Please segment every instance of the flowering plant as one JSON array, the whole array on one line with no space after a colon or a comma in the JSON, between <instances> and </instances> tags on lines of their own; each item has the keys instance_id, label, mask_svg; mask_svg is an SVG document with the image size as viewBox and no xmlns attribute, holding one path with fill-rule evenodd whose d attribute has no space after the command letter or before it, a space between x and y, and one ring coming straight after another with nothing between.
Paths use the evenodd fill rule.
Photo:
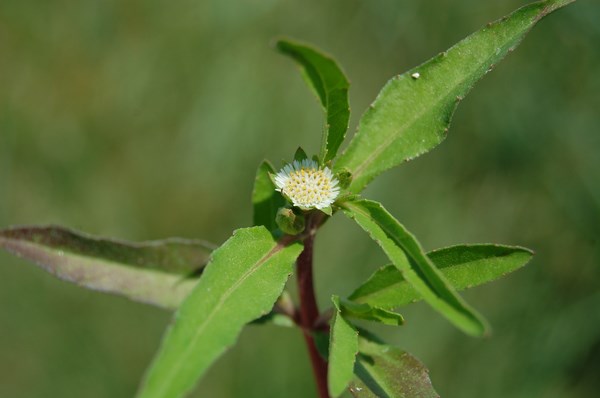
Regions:
<instances>
[{"instance_id":1,"label":"flowering plant","mask_svg":"<svg viewBox=\"0 0 600 398\"><path fill-rule=\"evenodd\" d=\"M305 158L299 160L295 160L279 171L273 178L276 187L276 191L281 192L294 206L304 210L310 210L312 207L320 210L330 208L339 194L338 180L332 175L331 171L327 166L321 169L316 161Z\"/></svg>"},{"instance_id":2,"label":"flowering plant","mask_svg":"<svg viewBox=\"0 0 600 398\"><path fill-rule=\"evenodd\" d=\"M379 203L361 198L360 193L378 174L429 151L445 139L455 107L477 81L518 44L528 31L544 16L574 0L547 0L526 6L499 21L492 23L425 63L389 81L360 120L357 133L339 157L338 152L345 139L349 119L348 80L335 61L312 47L286 40L278 41L278 49L295 60L324 110L326 122L319 155L310 157L299 147L292 160L278 171L266 160L258 169L253 193L254 227L239 229L218 248L199 240L174 239L136 244L93 237L58 227L18 227L0 231L0 247L38 264L59 277L92 288L177 311L160 348L138 391L139 397L179 397L188 393L208 368L235 340L247 323L269 323L297 327L303 332L320 397L340 396L347 390L357 397L436 397L425 366L405 351L386 344L356 323L366 321L398 326L405 321L396 309L422 299L449 321L468 335L483 336L490 330L486 322L456 291L485 283L523 266L531 257L531 251L520 247L485 244L461 245L425 252L418 240ZM313 285L313 245L318 229L338 211L356 222L383 250L392 264L383 266L346 298L332 296L330 310L319 311ZM295 263L299 298L294 302L285 288Z\"/></svg>"}]
</instances>

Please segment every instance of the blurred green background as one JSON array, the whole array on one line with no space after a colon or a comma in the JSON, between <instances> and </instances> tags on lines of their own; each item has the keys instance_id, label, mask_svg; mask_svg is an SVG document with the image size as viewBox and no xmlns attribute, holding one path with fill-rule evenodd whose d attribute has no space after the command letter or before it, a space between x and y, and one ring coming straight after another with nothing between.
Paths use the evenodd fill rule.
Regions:
<instances>
[{"instance_id":1,"label":"blurred green background","mask_svg":"<svg viewBox=\"0 0 600 398\"><path fill-rule=\"evenodd\" d=\"M318 150L322 120L320 110L290 61L272 51L272 38L284 35L311 42L335 55L351 79L352 132L359 116L389 78L437 54L476 29L525 3L517 0L497 2L392 0L62 1L1 0L0 5L0 226L53 223L134 241L170 236L199 237L221 243L235 228L251 224L250 196L255 168L263 158L289 159L299 144L312 153ZM600 4L580 1L539 23L516 51L478 85L459 107L446 142L434 151L377 179L364 194L382 202L430 249L465 242L493 242L524 245L538 252L532 264L499 282L464 293L467 299L488 317L495 329L491 339L475 340L460 333L423 304L405 308L406 327L376 329L390 341L411 351L429 366L434 385L443 397L590 397L600 392L600 115ZM56 280L32 265L1 252L0 257L0 397L130 397L156 349L170 314L119 298L88 291ZM201 381L194 397L311 397L315 394L307 357L299 331L268 326L247 328L240 340ZM317 285L320 302L326 306L331 293L346 294L385 261L378 248L349 221L337 217L325 227L317 242Z\"/></svg>"}]
</instances>

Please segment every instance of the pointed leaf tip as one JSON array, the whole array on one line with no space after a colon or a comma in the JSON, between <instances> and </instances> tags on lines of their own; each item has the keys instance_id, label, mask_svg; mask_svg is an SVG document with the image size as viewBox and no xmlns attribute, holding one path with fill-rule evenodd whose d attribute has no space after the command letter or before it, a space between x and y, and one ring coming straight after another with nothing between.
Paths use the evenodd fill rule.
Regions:
<instances>
[{"instance_id":1,"label":"pointed leaf tip","mask_svg":"<svg viewBox=\"0 0 600 398\"><path fill-rule=\"evenodd\" d=\"M459 100L465 97L474 85L511 51L515 48L538 21L552 12L569 4L573 0L549 0L528 5L470 35L446 51L415 68L388 81L372 104L361 117L357 131L349 145L336 162L336 170L346 168L354 175L349 191L360 192L374 178L383 172L404 162L415 158L429 151L445 139L452 117Z\"/></svg>"},{"instance_id":2,"label":"pointed leaf tip","mask_svg":"<svg viewBox=\"0 0 600 398\"><path fill-rule=\"evenodd\" d=\"M341 69L333 58L307 45L285 40L279 40L276 47L280 52L293 58L301 68L304 79L308 85L313 91L319 100L325 112L325 128L323 133L320 158L323 165L336 156L337 152L344 140L348 127L350 113L348 95L349 82Z\"/></svg>"},{"instance_id":3,"label":"pointed leaf tip","mask_svg":"<svg viewBox=\"0 0 600 398\"><path fill-rule=\"evenodd\" d=\"M522 247L487 244L470 244L453 246L428 252L427 255L448 281L457 291L481 285L502 277L522 267L532 258L533 254L530 250ZM364 283L349 296L350 300L359 303L365 303L387 309L400 307L422 299L421 295L405 280L401 272L391 263L380 268Z\"/></svg>"}]
</instances>

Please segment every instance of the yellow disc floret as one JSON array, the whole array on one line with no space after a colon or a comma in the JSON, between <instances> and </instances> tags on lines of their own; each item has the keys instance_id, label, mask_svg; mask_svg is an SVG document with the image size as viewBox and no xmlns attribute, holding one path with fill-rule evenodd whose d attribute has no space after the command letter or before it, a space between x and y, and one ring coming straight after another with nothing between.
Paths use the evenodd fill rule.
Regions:
<instances>
[{"instance_id":1,"label":"yellow disc floret","mask_svg":"<svg viewBox=\"0 0 600 398\"><path fill-rule=\"evenodd\" d=\"M275 175L274 180L278 191L292 201L293 205L305 209L315 208L322 209L331 205L335 200L339 193L338 181L333 176L329 168L319 168L318 164L314 161L309 159L304 159L287 165Z\"/></svg>"}]
</instances>

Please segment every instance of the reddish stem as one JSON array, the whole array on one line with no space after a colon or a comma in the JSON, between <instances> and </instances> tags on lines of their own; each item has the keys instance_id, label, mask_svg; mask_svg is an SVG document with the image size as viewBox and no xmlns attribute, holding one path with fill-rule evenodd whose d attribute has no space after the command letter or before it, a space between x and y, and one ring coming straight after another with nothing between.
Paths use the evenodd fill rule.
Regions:
<instances>
[{"instance_id":1,"label":"reddish stem","mask_svg":"<svg viewBox=\"0 0 600 398\"><path fill-rule=\"evenodd\" d=\"M309 223L307 230L309 235L304 239L304 248L297 261L297 274L300 302L300 325L302 329L305 341L309 354L316 383L320 398L329 398L327 383L327 364L317 350L313 335L315 328L316 322L319 317L319 312L315 296L313 281L313 269L312 265L313 259L314 231Z\"/></svg>"}]
</instances>

